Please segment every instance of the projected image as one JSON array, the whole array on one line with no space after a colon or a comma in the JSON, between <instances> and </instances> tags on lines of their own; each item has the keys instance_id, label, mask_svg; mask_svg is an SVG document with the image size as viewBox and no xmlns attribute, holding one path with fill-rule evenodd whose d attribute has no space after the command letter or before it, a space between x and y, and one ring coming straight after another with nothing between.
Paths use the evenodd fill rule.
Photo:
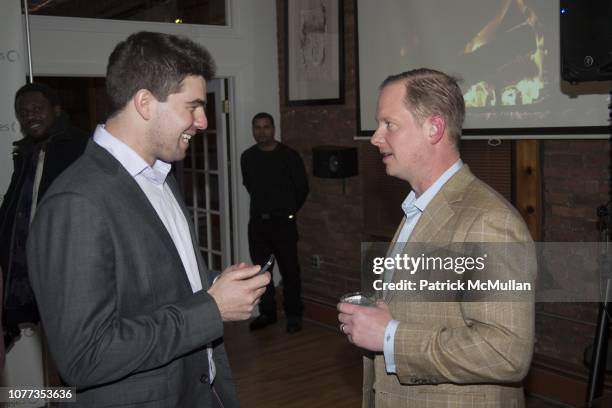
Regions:
<instances>
[{"instance_id":1,"label":"projected image","mask_svg":"<svg viewBox=\"0 0 612 408\"><path fill-rule=\"evenodd\" d=\"M598 126L608 126L607 100L608 86L601 86L602 91L580 94L567 92L567 86L562 84L560 73L559 17L559 0L380 0L376 1L358 0L358 55L360 134L368 134L376 127L373 120L379 83L389 75L421 67L438 69L458 78L467 105L465 129L485 129L496 135L496 129L522 129L533 134L529 129Z\"/></svg>"},{"instance_id":2,"label":"projected image","mask_svg":"<svg viewBox=\"0 0 612 408\"><path fill-rule=\"evenodd\" d=\"M503 0L499 6L499 10L487 24L465 45L462 58L489 62L483 71L469 74L469 83L464 79L464 96L467 107L480 107L501 105L505 106L526 105L536 103L540 100L544 86L543 79L543 63L545 52L545 38L542 25L536 12L522 0ZM517 13L509 13L511 7L516 8ZM482 65L471 62L463 62L468 65ZM499 56L499 50L503 50L503 55Z\"/></svg>"}]
</instances>

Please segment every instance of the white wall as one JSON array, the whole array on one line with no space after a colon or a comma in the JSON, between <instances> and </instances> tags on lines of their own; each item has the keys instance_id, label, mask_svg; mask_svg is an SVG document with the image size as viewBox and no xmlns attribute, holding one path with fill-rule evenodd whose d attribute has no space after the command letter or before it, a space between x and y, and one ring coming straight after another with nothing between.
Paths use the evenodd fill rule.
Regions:
<instances>
[{"instance_id":1,"label":"white wall","mask_svg":"<svg viewBox=\"0 0 612 408\"><path fill-rule=\"evenodd\" d=\"M249 197L242 185L239 166L240 153L252 144L250 119L255 112L268 111L279 121L279 93L277 60L276 13L275 0L229 0L230 27L220 27L89 19L66 18L42 16L31 16L32 53L34 75L71 76L104 76L108 57L115 45L131 33L142 30L157 31L185 35L202 44L210 51L217 63L217 76L230 78L233 86L233 118L231 134L235 141L232 156L232 166L236 230L238 238L238 260L250 261L248 250L247 231ZM10 159L10 150L0 150L1 164Z\"/></svg>"},{"instance_id":2,"label":"white wall","mask_svg":"<svg viewBox=\"0 0 612 408\"><path fill-rule=\"evenodd\" d=\"M0 2L0 14L1 18L0 31L0 149L1 154L0 159L0 196L3 196L9 184L13 165L11 154L13 142L20 138L20 129L14 113L13 102L15 93L25 82L25 54L23 50L23 38L20 5L17 1Z\"/></svg>"}]
</instances>

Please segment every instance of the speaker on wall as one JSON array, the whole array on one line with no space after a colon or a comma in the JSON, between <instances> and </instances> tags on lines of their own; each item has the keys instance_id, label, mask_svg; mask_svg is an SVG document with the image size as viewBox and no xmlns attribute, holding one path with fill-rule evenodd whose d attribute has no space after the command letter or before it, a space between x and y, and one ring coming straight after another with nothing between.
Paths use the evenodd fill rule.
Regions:
<instances>
[{"instance_id":1,"label":"speaker on wall","mask_svg":"<svg viewBox=\"0 0 612 408\"><path fill-rule=\"evenodd\" d=\"M612 0L560 0L560 38L561 60L561 77L565 80L571 82L612 80Z\"/></svg>"},{"instance_id":2,"label":"speaker on wall","mask_svg":"<svg viewBox=\"0 0 612 408\"><path fill-rule=\"evenodd\" d=\"M353 147L331 146L317 146L312 149L313 157L313 176L323 178L344 178L358 175L358 168L357 149Z\"/></svg>"}]
</instances>

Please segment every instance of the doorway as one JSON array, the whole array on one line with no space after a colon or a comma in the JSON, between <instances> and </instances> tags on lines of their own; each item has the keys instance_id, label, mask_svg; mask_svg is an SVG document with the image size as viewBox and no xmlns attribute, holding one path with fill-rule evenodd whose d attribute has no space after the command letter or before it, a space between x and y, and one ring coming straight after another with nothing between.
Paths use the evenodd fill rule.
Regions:
<instances>
[{"instance_id":1,"label":"doorway","mask_svg":"<svg viewBox=\"0 0 612 408\"><path fill-rule=\"evenodd\" d=\"M197 134L192 140L185 160L176 165L176 176L182 189L187 206L194 222L200 252L211 271L220 272L233 262L233 220L231 208L231 162L230 158L231 142L229 135L229 121L228 80L224 78L217 78L207 82L207 98L206 113L208 121L207 129Z\"/></svg>"}]
</instances>

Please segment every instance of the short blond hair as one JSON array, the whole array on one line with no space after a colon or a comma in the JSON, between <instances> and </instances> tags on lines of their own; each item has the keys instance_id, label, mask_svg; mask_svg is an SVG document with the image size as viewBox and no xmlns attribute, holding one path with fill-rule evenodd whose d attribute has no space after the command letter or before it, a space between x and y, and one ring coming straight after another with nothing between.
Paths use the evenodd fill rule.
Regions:
<instances>
[{"instance_id":1,"label":"short blond hair","mask_svg":"<svg viewBox=\"0 0 612 408\"><path fill-rule=\"evenodd\" d=\"M381 90L389 85L400 82L405 83L405 96L404 101L407 108L412 114L417 122L422 125L425 119L433 115L438 115L444 118L451 139L457 147L459 147L465 115L465 104L461 90L456 79L442 72L425 68L420 68L389 76L383 81L380 87Z\"/></svg>"}]
</instances>

